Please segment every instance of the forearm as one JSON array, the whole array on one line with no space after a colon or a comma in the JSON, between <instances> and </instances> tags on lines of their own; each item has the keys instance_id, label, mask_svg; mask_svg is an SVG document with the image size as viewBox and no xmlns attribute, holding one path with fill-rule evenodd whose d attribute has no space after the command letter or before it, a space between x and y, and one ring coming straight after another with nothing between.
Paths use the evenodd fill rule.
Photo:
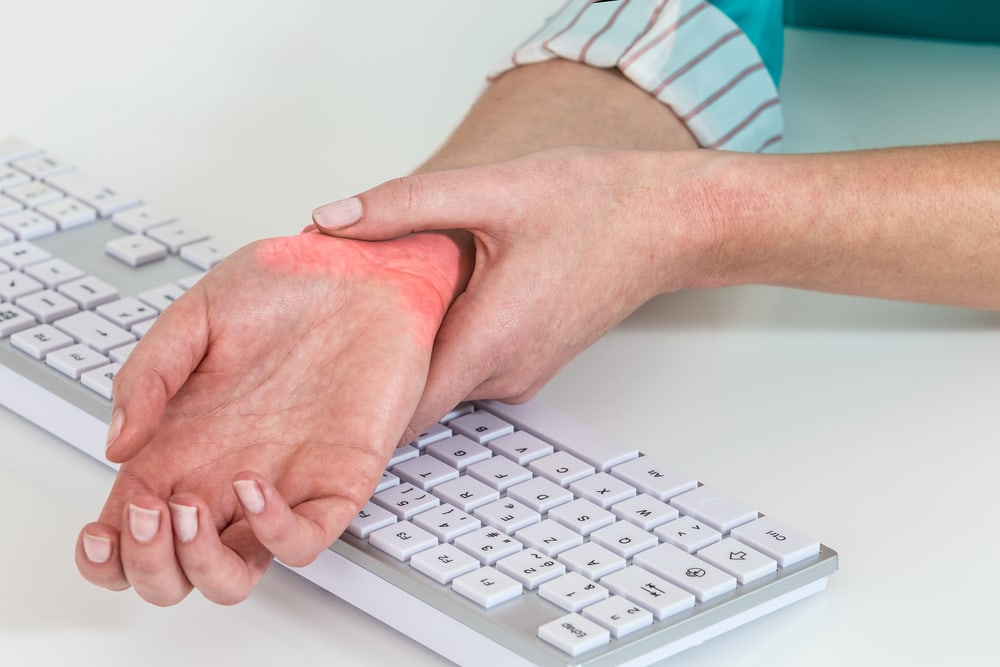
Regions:
<instances>
[{"instance_id":1,"label":"forearm","mask_svg":"<svg viewBox=\"0 0 1000 667\"><path fill-rule=\"evenodd\" d=\"M700 286L743 284L770 284L822 291L983 308L1000 308L1000 141L974 144L793 156L720 155L706 171L705 182L717 219L711 223L715 233L714 266L702 273Z\"/></svg>"}]
</instances>

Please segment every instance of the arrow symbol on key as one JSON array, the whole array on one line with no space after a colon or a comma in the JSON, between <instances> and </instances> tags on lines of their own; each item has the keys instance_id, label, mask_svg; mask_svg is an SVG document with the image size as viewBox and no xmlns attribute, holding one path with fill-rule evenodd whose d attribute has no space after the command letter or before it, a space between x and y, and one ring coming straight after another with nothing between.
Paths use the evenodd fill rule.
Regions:
<instances>
[{"instance_id":1,"label":"arrow symbol on key","mask_svg":"<svg viewBox=\"0 0 1000 667\"><path fill-rule=\"evenodd\" d=\"M746 560L748 554L744 551L737 552L730 552L730 560Z\"/></svg>"}]
</instances>

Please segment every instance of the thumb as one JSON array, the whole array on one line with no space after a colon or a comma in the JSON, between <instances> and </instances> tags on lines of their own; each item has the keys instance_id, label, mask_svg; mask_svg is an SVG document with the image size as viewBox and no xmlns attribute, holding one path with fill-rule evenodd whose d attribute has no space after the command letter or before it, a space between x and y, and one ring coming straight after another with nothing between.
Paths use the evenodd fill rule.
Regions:
<instances>
[{"instance_id":1,"label":"thumb","mask_svg":"<svg viewBox=\"0 0 1000 667\"><path fill-rule=\"evenodd\" d=\"M115 377L113 387L113 408L106 455L110 461L123 462L135 456L155 434L163 417L167 403L180 388L200 362L207 347L207 324L204 318L205 306L198 302L199 295L189 291L163 312L126 361Z\"/></svg>"},{"instance_id":2,"label":"thumb","mask_svg":"<svg viewBox=\"0 0 1000 667\"><path fill-rule=\"evenodd\" d=\"M421 174L393 179L356 196L327 204L313 210L313 222L319 231L331 235L362 240L385 240L423 231L438 231L458 229L489 232L511 216L506 214L512 209L511 189L504 170L491 166Z\"/></svg>"}]
</instances>

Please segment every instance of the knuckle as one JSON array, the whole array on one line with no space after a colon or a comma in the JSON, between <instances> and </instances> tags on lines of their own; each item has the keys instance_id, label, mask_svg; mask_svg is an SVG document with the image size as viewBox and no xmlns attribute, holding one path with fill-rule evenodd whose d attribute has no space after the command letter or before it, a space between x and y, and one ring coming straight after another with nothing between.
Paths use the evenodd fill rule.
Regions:
<instances>
[{"instance_id":1,"label":"knuckle","mask_svg":"<svg viewBox=\"0 0 1000 667\"><path fill-rule=\"evenodd\" d=\"M385 195L394 209L401 211L413 211L419 208L423 200L424 192L423 179L419 176L408 176L391 179L383 185Z\"/></svg>"}]
</instances>

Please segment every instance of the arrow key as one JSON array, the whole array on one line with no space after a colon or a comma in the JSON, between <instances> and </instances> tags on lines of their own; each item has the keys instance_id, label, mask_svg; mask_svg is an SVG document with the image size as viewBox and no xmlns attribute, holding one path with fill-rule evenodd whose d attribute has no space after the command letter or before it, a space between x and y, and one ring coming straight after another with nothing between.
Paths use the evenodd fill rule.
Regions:
<instances>
[{"instance_id":1,"label":"arrow key","mask_svg":"<svg viewBox=\"0 0 1000 667\"><path fill-rule=\"evenodd\" d=\"M730 537L698 551L698 556L715 565L724 571L736 577L740 584L745 585L776 572L778 563L773 559L754 549Z\"/></svg>"}]
</instances>

